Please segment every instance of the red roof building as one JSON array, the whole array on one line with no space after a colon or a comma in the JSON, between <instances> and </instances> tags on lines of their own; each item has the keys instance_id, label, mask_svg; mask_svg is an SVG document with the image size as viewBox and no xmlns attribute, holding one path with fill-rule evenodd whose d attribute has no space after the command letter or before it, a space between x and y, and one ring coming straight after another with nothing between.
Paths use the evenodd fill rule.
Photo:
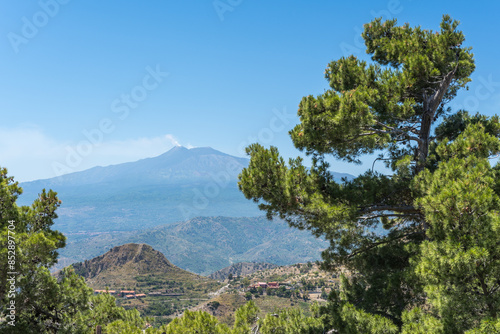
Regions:
<instances>
[{"instance_id":1,"label":"red roof building","mask_svg":"<svg viewBox=\"0 0 500 334\"><path fill-rule=\"evenodd\" d=\"M120 290L120 294L123 296L133 294L131 295L135 295L135 291L133 290L122 290L121 292Z\"/></svg>"},{"instance_id":2,"label":"red roof building","mask_svg":"<svg viewBox=\"0 0 500 334\"><path fill-rule=\"evenodd\" d=\"M94 290L94 292L95 294L102 293L116 294L116 291L114 290Z\"/></svg>"}]
</instances>

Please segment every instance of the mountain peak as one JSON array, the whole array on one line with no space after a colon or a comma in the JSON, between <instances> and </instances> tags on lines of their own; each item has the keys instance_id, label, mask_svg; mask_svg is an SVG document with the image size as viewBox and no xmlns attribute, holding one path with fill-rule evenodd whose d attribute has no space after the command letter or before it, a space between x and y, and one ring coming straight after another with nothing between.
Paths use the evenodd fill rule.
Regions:
<instances>
[{"instance_id":1,"label":"mountain peak","mask_svg":"<svg viewBox=\"0 0 500 334\"><path fill-rule=\"evenodd\" d=\"M176 154L181 154L190 150L183 146L174 146L174 147L162 154L157 157L162 157L169 156L167 157L178 155ZM146 160L152 159L156 159L154 158L146 158ZM139 161L141 161L140 159Z\"/></svg>"},{"instance_id":2,"label":"mountain peak","mask_svg":"<svg viewBox=\"0 0 500 334\"><path fill-rule=\"evenodd\" d=\"M167 289L175 287L177 291L181 292L189 285L193 288L193 283L201 284L201 290L209 288L214 282L208 279L184 270L170 263L161 252L155 250L150 246L146 244L129 243L120 246L114 247L104 254L89 260L74 264L73 267L76 273L84 278L90 287L101 290L107 287L114 290L128 290L123 292L130 293L138 295L138 291L144 297L146 293L155 292L157 297L160 290L167 294ZM172 287L170 282L175 282Z\"/></svg>"},{"instance_id":3,"label":"mountain peak","mask_svg":"<svg viewBox=\"0 0 500 334\"><path fill-rule=\"evenodd\" d=\"M197 154L213 154L218 155L231 156L227 154L212 148L213 147L195 147L188 150L190 151Z\"/></svg>"},{"instance_id":4,"label":"mountain peak","mask_svg":"<svg viewBox=\"0 0 500 334\"><path fill-rule=\"evenodd\" d=\"M103 167L96 167L82 171L68 174L45 180L38 180L23 184L23 188L28 191L32 188L38 191L42 188L54 188L69 187L110 183L126 185L170 183L183 182L196 182L208 180L211 176L227 169L227 166L236 166L230 177L236 180L238 172L248 164L248 159L235 157L216 150L210 147L187 148L182 146L176 146L158 156L120 164Z\"/></svg>"},{"instance_id":5,"label":"mountain peak","mask_svg":"<svg viewBox=\"0 0 500 334\"><path fill-rule=\"evenodd\" d=\"M183 146L179 145L175 146L166 152L164 153L175 152L186 152L188 151L194 153L211 153L222 154L226 155L226 154L213 148L208 146L200 147L195 147L187 148Z\"/></svg>"},{"instance_id":6,"label":"mountain peak","mask_svg":"<svg viewBox=\"0 0 500 334\"><path fill-rule=\"evenodd\" d=\"M185 147L180 145L177 145L175 146L168 151L166 152L174 151L172 152L181 151L185 151L189 149Z\"/></svg>"},{"instance_id":7,"label":"mountain peak","mask_svg":"<svg viewBox=\"0 0 500 334\"><path fill-rule=\"evenodd\" d=\"M205 155L211 155L224 156L232 158L239 159L240 158L233 157L227 154L207 146L208 147L197 147L187 148L183 146L175 146L166 152L156 158L169 159L175 159L179 161L190 158L197 157ZM145 159L148 160L155 158Z\"/></svg>"},{"instance_id":8,"label":"mountain peak","mask_svg":"<svg viewBox=\"0 0 500 334\"><path fill-rule=\"evenodd\" d=\"M144 244L129 243L119 246L114 247L107 253L102 256L106 255L110 258L115 258L125 262L139 263L144 260L151 261L153 257L169 266L173 265L167 260L163 254L158 251L154 250L150 245Z\"/></svg>"},{"instance_id":9,"label":"mountain peak","mask_svg":"<svg viewBox=\"0 0 500 334\"><path fill-rule=\"evenodd\" d=\"M73 266L76 272L87 279L91 279L99 275L105 274L109 272L125 272L129 274L138 275L157 272L166 273L171 271L182 270L175 266L160 252L155 250L150 246L146 244L140 244L130 243L114 247L105 254L84 262L75 264Z\"/></svg>"}]
</instances>

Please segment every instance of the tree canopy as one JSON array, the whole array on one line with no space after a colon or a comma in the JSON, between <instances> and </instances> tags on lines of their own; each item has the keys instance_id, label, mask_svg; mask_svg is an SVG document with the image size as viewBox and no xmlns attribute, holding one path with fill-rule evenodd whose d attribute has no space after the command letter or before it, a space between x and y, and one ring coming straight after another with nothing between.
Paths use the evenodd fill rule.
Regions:
<instances>
[{"instance_id":1,"label":"tree canopy","mask_svg":"<svg viewBox=\"0 0 500 334\"><path fill-rule=\"evenodd\" d=\"M483 322L498 319L499 303L498 208L499 184L497 167L492 167L489 158L500 152L498 117L472 116L466 111L454 111L447 105L468 82L475 67L471 48L463 45L465 39L458 22L444 15L438 31L427 30L407 24L397 26L397 20L376 19L364 26L363 38L372 62L367 62L352 56L329 63L324 73L330 88L320 95L303 97L297 110L301 122L289 132L295 147L311 157L312 165L306 167L300 157L285 162L276 147L265 148L256 143L246 148L251 161L240 175L239 187L247 198L256 201L269 218L279 216L293 226L326 238L331 244L323 253L324 268L332 270L343 268L350 273L344 280L341 291L331 294L329 306L324 309L330 326L344 333L364 332L369 333L392 332L394 324L401 331L457 333L487 325ZM362 156L374 154L391 170L390 176L370 170L349 181L335 182L327 160L332 157L358 165ZM364 322L371 325L362 330L358 328Z\"/></svg>"},{"instance_id":2,"label":"tree canopy","mask_svg":"<svg viewBox=\"0 0 500 334\"><path fill-rule=\"evenodd\" d=\"M97 325L110 328L108 333L113 333L113 328L135 328L139 334L146 325L146 319L141 318L137 310L126 310L116 305L115 298L109 295L93 295L92 289L87 286L83 278L77 275L71 267L65 268L57 275L51 275L49 269L57 262L58 250L65 246L65 235L51 228L57 216L56 211L61 203L55 192L42 190L38 197L31 206L17 206L16 201L22 190L12 177L8 176L6 168L0 168L0 323L0 333L66 333L70 334L85 333L92 333Z\"/></svg>"}]
</instances>

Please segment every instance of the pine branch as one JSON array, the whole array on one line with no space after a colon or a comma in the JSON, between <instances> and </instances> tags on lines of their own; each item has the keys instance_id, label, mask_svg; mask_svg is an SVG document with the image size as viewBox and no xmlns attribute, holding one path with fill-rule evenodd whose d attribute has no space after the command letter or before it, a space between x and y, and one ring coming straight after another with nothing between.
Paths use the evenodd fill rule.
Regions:
<instances>
[{"instance_id":1,"label":"pine branch","mask_svg":"<svg viewBox=\"0 0 500 334\"><path fill-rule=\"evenodd\" d=\"M422 234L422 235L426 233L423 231L416 231L418 232L414 232L403 234L397 237L388 239L380 240L382 241L372 243L368 246L361 248L358 249L354 251L347 256L347 260L357 255L367 251L381 245L385 244L411 236L416 235Z\"/></svg>"},{"instance_id":2,"label":"pine branch","mask_svg":"<svg viewBox=\"0 0 500 334\"><path fill-rule=\"evenodd\" d=\"M360 214L365 214L373 212L382 211L402 212L406 213L417 214L421 213L414 207L412 206L408 206L386 205L374 205L376 206L367 207L360 210Z\"/></svg>"},{"instance_id":3,"label":"pine branch","mask_svg":"<svg viewBox=\"0 0 500 334\"><path fill-rule=\"evenodd\" d=\"M423 141L418 137L412 136L408 134L408 132L403 129L394 128L380 122L376 121L377 124L389 129L388 131L371 127L365 129L374 132L378 134L388 134L392 136L398 136L396 135L402 136L404 141L405 140L416 141L417 143L421 143Z\"/></svg>"},{"instance_id":4,"label":"pine branch","mask_svg":"<svg viewBox=\"0 0 500 334\"><path fill-rule=\"evenodd\" d=\"M418 215L417 213L406 214L388 213L386 214L378 214L367 216L361 217L359 218L364 220L363 221L370 219L381 218L385 217L408 218L409 216Z\"/></svg>"}]
</instances>

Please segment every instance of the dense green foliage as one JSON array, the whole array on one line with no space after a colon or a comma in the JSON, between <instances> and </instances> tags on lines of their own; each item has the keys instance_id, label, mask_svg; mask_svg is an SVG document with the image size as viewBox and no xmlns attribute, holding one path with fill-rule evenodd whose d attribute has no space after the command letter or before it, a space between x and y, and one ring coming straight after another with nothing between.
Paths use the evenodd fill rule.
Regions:
<instances>
[{"instance_id":1,"label":"dense green foliage","mask_svg":"<svg viewBox=\"0 0 500 334\"><path fill-rule=\"evenodd\" d=\"M0 169L0 268L0 309L1 313L0 332L5 333L72 333L89 333L98 325L105 326L116 321L125 321L144 327L146 321L140 318L137 311L128 311L116 306L115 298L108 295L94 296L92 290L85 283L82 277L78 276L72 268L66 268L56 277L50 274L49 268L56 263L59 249L65 245L65 238L60 232L50 229L57 217L56 210L60 204L55 192L43 190L32 205L20 207L16 205L17 198L22 191L12 177L7 176L7 169Z\"/></svg>"},{"instance_id":2,"label":"dense green foliage","mask_svg":"<svg viewBox=\"0 0 500 334\"><path fill-rule=\"evenodd\" d=\"M427 233L429 238L420 245L420 253L413 260L417 275L424 284L425 291L432 308L441 318L447 331L458 332L478 326L480 321L487 318L496 319L500 314L500 246L500 218L498 214L500 199L495 191L496 181L496 172L489 164L488 157L500 151L500 141L495 137L485 132L482 125L470 125L454 142L443 141L436 149L441 161L434 172L426 170L418 175L415 184L420 196L415 203L423 210L428 222L432 227Z\"/></svg>"},{"instance_id":3,"label":"dense green foliage","mask_svg":"<svg viewBox=\"0 0 500 334\"><path fill-rule=\"evenodd\" d=\"M278 334L324 334L324 325L317 306L312 307L315 311L312 317L305 317L299 309L291 308L277 311L266 315L264 319L258 319L257 315L260 309L251 300L237 310L235 316L235 322L232 328L220 322L214 317L205 312L199 311L192 312L187 310L182 317L174 319L166 328L166 334L176 334L180 333L191 334L249 334L254 333L269 334L273 333Z\"/></svg>"},{"instance_id":4,"label":"dense green foliage","mask_svg":"<svg viewBox=\"0 0 500 334\"><path fill-rule=\"evenodd\" d=\"M323 309L328 329L335 328L340 333L463 333L469 330L483 331L497 326L500 308L499 210L499 167L491 167L489 158L500 152L498 117L471 116L465 111L452 112L447 105L468 82L475 66L471 48L462 46L465 38L456 21L445 15L438 32L378 19L366 24L363 34L371 64L351 56L330 63L324 74L331 88L321 95L304 97L299 105L300 123L290 132L294 145L312 158L312 166L306 167L300 157L286 163L275 147L267 149L255 143L246 149L252 160L240 175L240 188L248 199L256 201L269 218L276 216L286 219L292 227L310 230L314 235L323 236L331 243L323 255L325 269L348 269L350 276L344 277L341 291L331 293L329 305ZM370 170L354 179L339 183L332 177L327 160L329 156L358 164L361 156L374 153L392 170L392 175L384 175Z\"/></svg>"},{"instance_id":5,"label":"dense green foliage","mask_svg":"<svg viewBox=\"0 0 500 334\"><path fill-rule=\"evenodd\" d=\"M276 314L267 314L265 318L261 322L260 334L271 334L275 333L284 334L313 334L317 333L319 334L324 332L324 325L322 319L317 314L312 317L305 317L299 309L293 308L280 311Z\"/></svg>"}]
</instances>

